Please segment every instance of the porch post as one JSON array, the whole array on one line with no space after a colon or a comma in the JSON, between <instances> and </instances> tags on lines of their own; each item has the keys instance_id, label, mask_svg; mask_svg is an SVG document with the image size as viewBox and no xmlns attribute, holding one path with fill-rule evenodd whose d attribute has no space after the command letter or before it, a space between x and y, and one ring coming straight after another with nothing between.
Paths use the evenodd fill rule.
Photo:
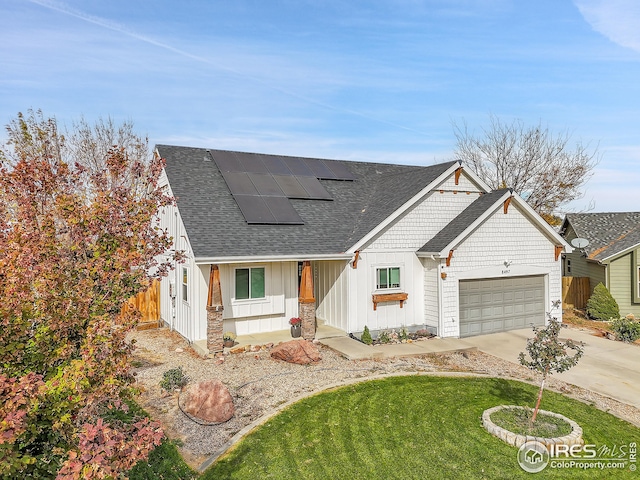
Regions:
<instances>
[{"instance_id":1,"label":"porch post","mask_svg":"<svg viewBox=\"0 0 640 480\"><path fill-rule=\"evenodd\" d=\"M220 280L220 274L218 265L212 265L210 273L209 286L207 304L207 348L210 353L223 352L223 310Z\"/></svg>"},{"instance_id":2,"label":"porch post","mask_svg":"<svg viewBox=\"0 0 640 480\"><path fill-rule=\"evenodd\" d=\"M310 261L303 261L299 298L299 314L302 321L302 336L304 339L311 340L315 337L316 328L315 305L315 300L313 290L313 276Z\"/></svg>"}]
</instances>

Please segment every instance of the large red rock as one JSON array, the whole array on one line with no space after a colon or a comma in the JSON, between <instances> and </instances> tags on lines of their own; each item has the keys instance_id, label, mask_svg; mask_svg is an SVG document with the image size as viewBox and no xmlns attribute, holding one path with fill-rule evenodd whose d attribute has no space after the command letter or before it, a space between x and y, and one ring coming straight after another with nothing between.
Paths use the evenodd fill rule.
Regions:
<instances>
[{"instance_id":1,"label":"large red rock","mask_svg":"<svg viewBox=\"0 0 640 480\"><path fill-rule=\"evenodd\" d=\"M235 409L231 395L227 387L219 380L210 380L196 383L188 389L184 406L184 411L193 416L206 422L215 423L224 422L228 420L233 416Z\"/></svg>"},{"instance_id":2,"label":"large red rock","mask_svg":"<svg viewBox=\"0 0 640 480\"><path fill-rule=\"evenodd\" d=\"M300 364L307 364L317 362L321 360L321 357L318 349L315 344L307 340L292 340L278 345L271 350L271 357L291 363Z\"/></svg>"}]
</instances>

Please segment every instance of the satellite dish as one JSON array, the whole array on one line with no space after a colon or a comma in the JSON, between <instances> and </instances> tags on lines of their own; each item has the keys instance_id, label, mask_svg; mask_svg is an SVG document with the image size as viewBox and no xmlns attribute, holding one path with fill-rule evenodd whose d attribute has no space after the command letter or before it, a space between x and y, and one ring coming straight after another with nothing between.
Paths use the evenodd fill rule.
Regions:
<instances>
[{"instance_id":1,"label":"satellite dish","mask_svg":"<svg viewBox=\"0 0 640 480\"><path fill-rule=\"evenodd\" d=\"M584 248L588 246L589 245L589 241L587 239L583 238L576 238L572 240L571 241L571 245L577 248Z\"/></svg>"}]
</instances>

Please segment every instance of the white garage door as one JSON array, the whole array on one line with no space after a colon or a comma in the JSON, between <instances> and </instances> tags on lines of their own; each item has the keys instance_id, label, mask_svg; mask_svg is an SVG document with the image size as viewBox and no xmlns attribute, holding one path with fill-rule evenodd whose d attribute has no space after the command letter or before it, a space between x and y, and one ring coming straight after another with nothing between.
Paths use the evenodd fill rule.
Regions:
<instances>
[{"instance_id":1,"label":"white garage door","mask_svg":"<svg viewBox=\"0 0 640 480\"><path fill-rule=\"evenodd\" d=\"M543 326L545 321L544 276L528 276L473 280L460 280L459 285L460 315L460 336L465 337L530 327L532 325Z\"/></svg>"}]
</instances>

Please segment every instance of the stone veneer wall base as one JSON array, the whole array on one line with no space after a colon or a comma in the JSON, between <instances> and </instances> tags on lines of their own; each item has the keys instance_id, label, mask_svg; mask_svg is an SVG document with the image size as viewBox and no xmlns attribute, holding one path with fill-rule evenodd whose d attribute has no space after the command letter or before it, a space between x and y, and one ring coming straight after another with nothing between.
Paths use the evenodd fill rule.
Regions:
<instances>
[{"instance_id":1,"label":"stone veneer wall base","mask_svg":"<svg viewBox=\"0 0 640 480\"><path fill-rule=\"evenodd\" d=\"M224 348L223 343L223 306L207 306L207 348L210 354L215 353L222 352Z\"/></svg>"}]
</instances>

